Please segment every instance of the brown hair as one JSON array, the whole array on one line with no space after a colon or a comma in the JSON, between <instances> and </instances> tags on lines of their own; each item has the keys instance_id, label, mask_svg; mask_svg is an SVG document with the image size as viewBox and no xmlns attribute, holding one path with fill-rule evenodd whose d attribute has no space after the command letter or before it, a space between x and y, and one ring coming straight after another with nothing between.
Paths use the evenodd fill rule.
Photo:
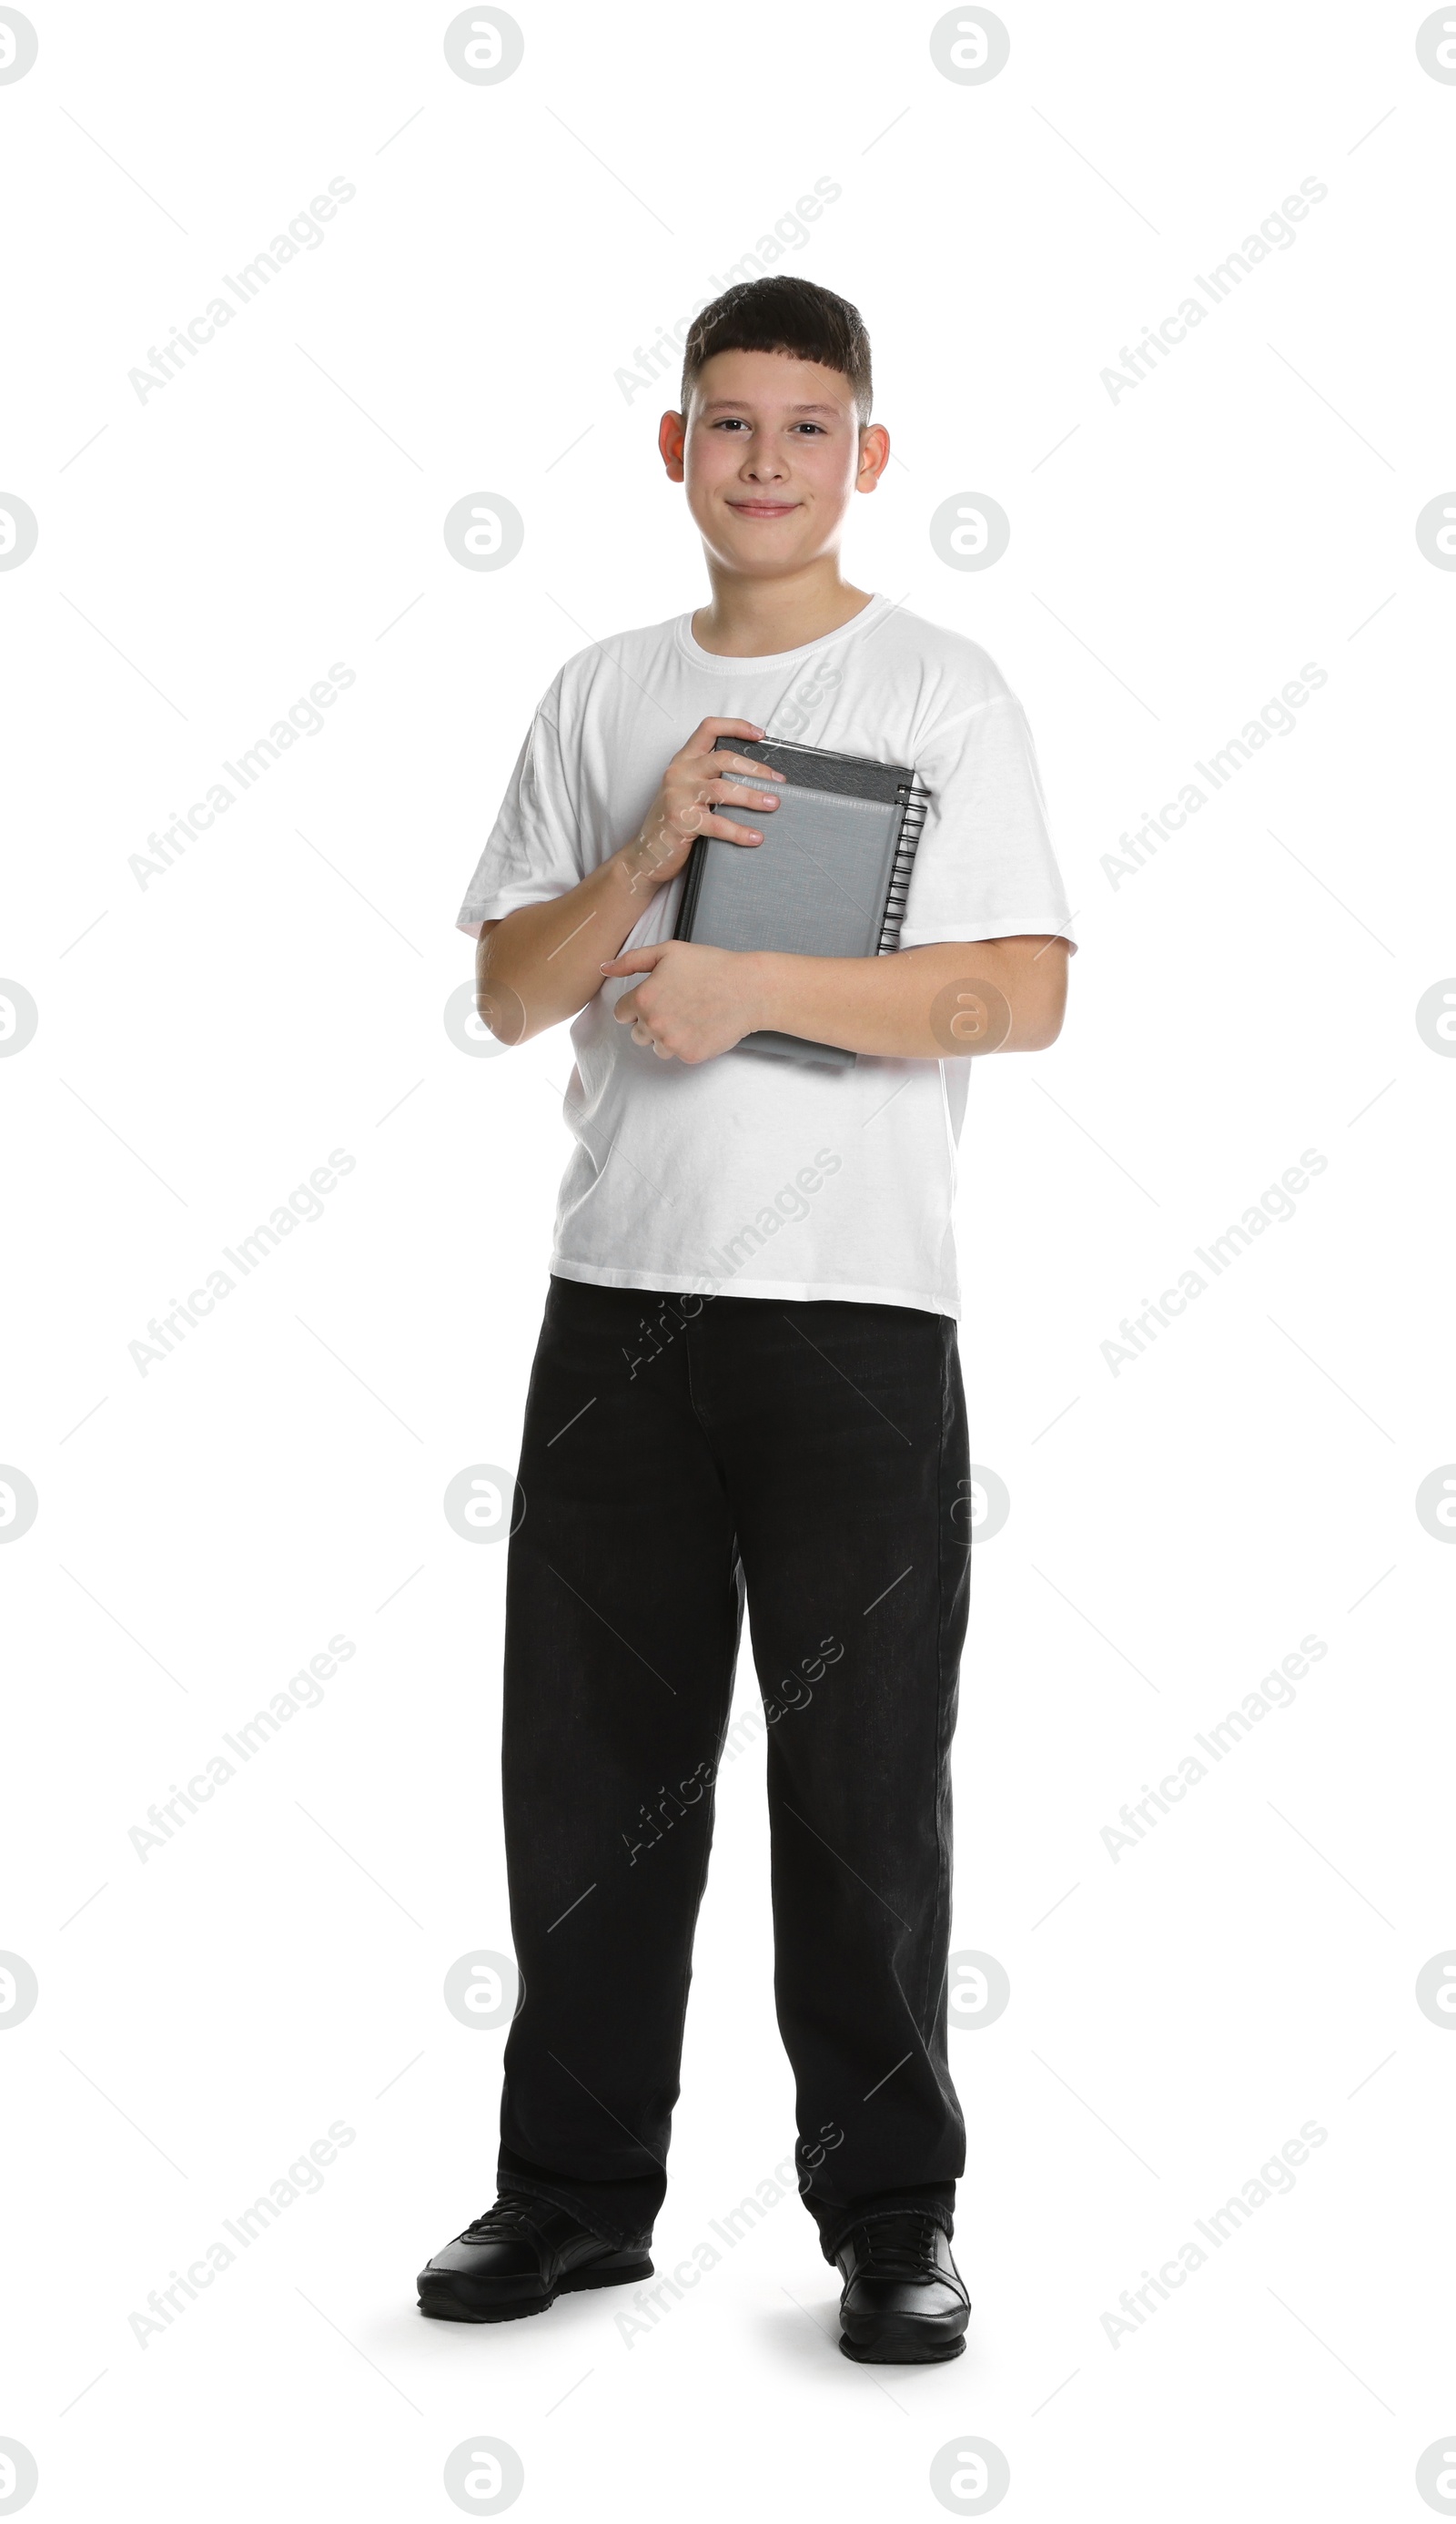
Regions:
<instances>
[{"instance_id":1,"label":"brown hair","mask_svg":"<svg viewBox=\"0 0 1456 2524\"><path fill-rule=\"evenodd\" d=\"M778 352L839 371L850 383L861 424L870 418L872 396L871 353L868 334L857 308L833 293L798 275L782 274L735 284L696 316L687 338L681 386L682 410L686 414L691 394L706 362L720 352L735 350Z\"/></svg>"}]
</instances>

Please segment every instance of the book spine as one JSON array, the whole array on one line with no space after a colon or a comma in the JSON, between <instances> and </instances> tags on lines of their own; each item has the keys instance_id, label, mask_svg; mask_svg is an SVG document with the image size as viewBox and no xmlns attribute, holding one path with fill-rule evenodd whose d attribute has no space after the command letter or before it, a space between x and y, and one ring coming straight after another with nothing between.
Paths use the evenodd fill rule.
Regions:
<instances>
[{"instance_id":1,"label":"book spine","mask_svg":"<svg viewBox=\"0 0 1456 2524\"><path fill-rule=\"evenodd\" d=\"M913 863L929 808L931 792L913 779L898 789L897 796L900 805L900 819L876 951L882 955L896 950L904 917Z\"/></svg>"},{"instance_id":2,"label":"book spine","mask_svg":"<svg viewBox=\"0 0 1456 2524\"><path fill-rule=\"evenodd\" d=\"M706 838L701 835L695 841L688 860L678 913L673 932L674 939L690 941L706 848Z\"/></svg>"}]
</instances>

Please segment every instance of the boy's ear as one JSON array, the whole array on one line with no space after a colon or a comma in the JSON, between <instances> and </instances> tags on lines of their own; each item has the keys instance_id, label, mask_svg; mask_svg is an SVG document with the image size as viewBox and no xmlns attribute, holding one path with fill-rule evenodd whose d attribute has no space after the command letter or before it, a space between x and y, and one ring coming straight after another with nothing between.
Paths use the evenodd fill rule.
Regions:
<instances>
[{"instance_id":1,"label":"boy's ear","mask_svg":"<svg viewBox=\"0 0 1456 2524\"><path fill-rule=\"evenodd\" d=\"M889 432L881 423L861 425L859 462L855 486L858 492L873 492L888 465L890 450Z\"/></svg>"},{"instance_id":2,"label":"boy's ear","mask_svg":"<svg viewBox=\"0 0 1456 2524\"><path fill-rule=\"evenodd\" d=\"M663 414L659 424L658 444L669 481L681 482L685 479L684 453L686 430L686 416L682 413L670 412Z\"/></svg>"}]
</instances>

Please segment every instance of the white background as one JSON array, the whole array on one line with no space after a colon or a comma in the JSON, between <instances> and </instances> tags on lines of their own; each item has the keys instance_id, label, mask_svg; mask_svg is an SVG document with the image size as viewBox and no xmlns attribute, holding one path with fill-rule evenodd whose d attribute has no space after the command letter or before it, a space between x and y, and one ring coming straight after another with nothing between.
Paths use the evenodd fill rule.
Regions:
<instances>
[{"instance_id":1,"label":"white background","mask_svg":"<svg viewBox=\"0 0 1456 2524\"><path fill-rule=\"evenodd\" d=\"M36 513L37 549L0 583L9 816L4 971L38 1006L35 1040L0 1066L8 1150L10 1349L0 1453L36 1486L37 1521L0 1556L11 1639L3 1945L38 1974L39 2004L0 2044L11 2101L1 2429L39 2463L36 2515L449 2516L444 2460L474 2430L515 2449L525 2514L936 2515L931 2459L969 2431L1003 2451L1016 2517L1420 2516L1416 2461L1455 2419L1451 2267L1453 2035L1416 2006L1418 1968L1452 1946L1449 1550L1415 1516L1417 1484L1456 1453L1448 1371L1450 1063L1420 1038L1416 1002L1456 967L1444 735L1456 576L1422 557L1414 520L1452 481L1449 287L1456 93L1417 61L1418 8L1008 8L1010 63L979 87L935 68L931 10L520 7L524 62L495 86L453 74L444 8L35 8L39 59L0 95L10 377L0 485ZM462 1466L514 1463L565 1138L563 1031L498 1059L458 1050L442 1013L471 963L454 915L532 706L565 654L703 601L701 557L653 445L668 391L616 378L823 176L842 193L784 261L861 306L898 463L854 516L849 575L985 643L1029 709L1082 945L1061 1042L974 1075L958 1208L973 1454L1009 1485L1010 1522L977 1552L957 1758L955 1947L994 1954L1013 1993L996 2024L951 2036L970 2135L955 2248L975 2304L966 2355L943 2369L854 2368L836 2353L835 2279L793 2198L630 2341L607 2294L501 2329L421 2322L414 2270L492 2197L500 2036L459 2024L440 1994L457 1957L509 1946L497 1790L504 1552L458 1538L440 1501ZM761 1741L724 1771L657 2267L670 2270L792 2147L791 2086L772 2021ZM144 1864L127 1834L335 1632L357 1644L323 1695ZM127 1346L338 1146L356 1169L225 1303L142 1376ZM1238 1749L1116 1864L1100 1834L1308 1632L1329 1652ZM337 2119L358 2134L323 2182L143 2347L127 2321ZM207 836L143 888L127 861L338 660L357 680ZM1328 197L1148 378L1113 403L1099 375L1309 176ZM1114 1376L1100 1346L1310 1147L1326 1170L1157 1342ZM127 377L337 175L356 197L231 324L143 404ZM1296 2181L1116 2346L1101 2321L1309 2119L1329 2133ZM1329 681L1157 856L1115 884L1103 858L1310 660ZM1012 519L1009 552L985 573L944 565L927 523L954 493L990 494ZM441 523L470 492L504 495L526 522L509 568L461 568Z\"/></svg>"}]
</instances>

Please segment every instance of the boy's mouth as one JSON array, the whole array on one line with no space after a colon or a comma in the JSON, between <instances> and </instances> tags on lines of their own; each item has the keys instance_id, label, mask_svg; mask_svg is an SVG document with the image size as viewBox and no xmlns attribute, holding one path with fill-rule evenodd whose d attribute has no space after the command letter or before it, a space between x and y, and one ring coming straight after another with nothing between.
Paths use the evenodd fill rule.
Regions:
<instances>
[{"instance_id":1,"label":"boy's mouth","mask_svg":"<svg viewBox=\"0 0 1456 2524\"><path fill-rule=\"evenodd\" d=\"M743 517L768 519L787 515L801 505L797 502L765 501L729 501L727 505Z\"/></svg>"}]
</instances>

